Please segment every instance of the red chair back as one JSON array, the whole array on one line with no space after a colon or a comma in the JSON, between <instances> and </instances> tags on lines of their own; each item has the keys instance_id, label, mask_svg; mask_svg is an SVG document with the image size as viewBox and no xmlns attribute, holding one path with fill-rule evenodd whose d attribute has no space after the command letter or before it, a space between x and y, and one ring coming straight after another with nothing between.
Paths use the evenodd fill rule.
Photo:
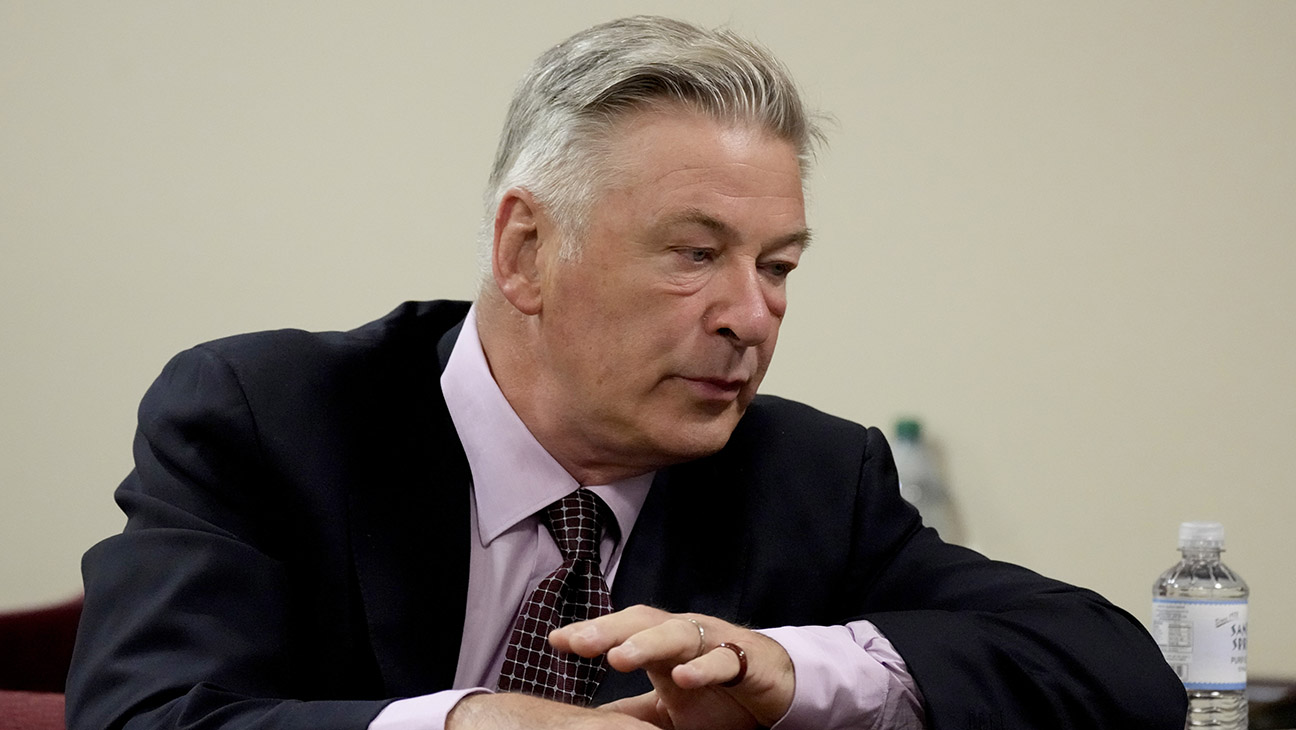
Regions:
<instances>
[{"instance_id":1,"label":"red chair back","mask_svg":"<svg viewBox=\"0 0 1296 730\"><path fill-rule=\"evenodd\" d=\"M0 613L0 730L65 730L64 691L82 605L81 597L63 603L38 609Z\"/></svg>"}]
</instances>

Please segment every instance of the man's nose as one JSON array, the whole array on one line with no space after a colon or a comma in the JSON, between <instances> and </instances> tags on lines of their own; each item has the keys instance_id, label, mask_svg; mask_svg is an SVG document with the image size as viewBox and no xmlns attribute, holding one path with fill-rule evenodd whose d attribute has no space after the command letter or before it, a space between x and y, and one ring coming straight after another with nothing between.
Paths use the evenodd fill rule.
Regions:
<instances>
[{"instance_id":1,"label":"man's nose","mask_svg":"<svg viewBox=\"0 0 1296 730\"><path fill-rule=\"evenodd\" d=\"M708 322L710 330L729 339L737 345L750 346L759 345L770 337L776 329L779 321L776 302L771 300L777 295L758 269L752 264L735 266L724 272L718 282L716 296Z\"/></svg>"}]
</instances>

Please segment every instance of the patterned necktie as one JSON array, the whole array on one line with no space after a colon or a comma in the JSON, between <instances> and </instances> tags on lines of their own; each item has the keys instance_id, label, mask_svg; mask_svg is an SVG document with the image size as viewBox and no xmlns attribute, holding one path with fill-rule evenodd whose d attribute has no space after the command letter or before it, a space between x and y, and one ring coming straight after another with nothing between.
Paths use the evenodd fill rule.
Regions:
<instances>
[{"instance_id":1,"label":"patterned necktie","mask_svg":"<svg viewBox=\"0 0 1296 730\"><path fill-rule=\"evenodd\" d=\"M498 684L499 690L522 692L571 704L587 705L607 668L603 655L589 659L573 654L560 654L549 645L547 638L550 631L573 622L591 619L611 612L610 592L600 570L599 560L600 508L607 509L593 493L582 488L547 507L542 516L564 558L562 564L540 582L533 594L524 602L514 625Z\"/></svg>"}]
</instances>

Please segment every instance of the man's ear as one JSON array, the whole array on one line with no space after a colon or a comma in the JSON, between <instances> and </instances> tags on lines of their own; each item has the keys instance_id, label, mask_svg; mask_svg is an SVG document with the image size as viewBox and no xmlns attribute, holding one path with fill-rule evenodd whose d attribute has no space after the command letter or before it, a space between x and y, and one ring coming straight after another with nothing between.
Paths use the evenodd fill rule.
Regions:
<instances>
[{"instance_id":1,"label":"man's ear","mask_svg":"<svg viewBox=\"0 0 1296 730\"><path fill-rule=\"evenodd\" d=\"M544 214L529 191L519 188L510 188L502 197L495 216L492 255L493 276L499 290L510 303L523 314L533 315L540 313L542 301L541 293L540 248L544 226Z\"/></svg>"}]
</instances>

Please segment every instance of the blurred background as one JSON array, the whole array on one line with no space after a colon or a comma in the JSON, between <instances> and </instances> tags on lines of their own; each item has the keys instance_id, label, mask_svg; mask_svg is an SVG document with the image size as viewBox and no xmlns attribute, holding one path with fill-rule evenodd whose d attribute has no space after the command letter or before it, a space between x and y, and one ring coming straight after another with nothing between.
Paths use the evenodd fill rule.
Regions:
<instances>
[{"instance_id":1,"label":"blurred background","mask_svg":"<svg viewBox=\"0 0 1296 730\"><path fill-rule=\"evenodd\" d=\"M931 2L547 1L526 3L351 2L89 3L0 0L0 609L42 605L80 592L79 555L124 524L110 493L130 468L135 405L173 352L210 338L262 328L351 329L410 299L472 297L481 192L512 85L536 54L586 25L639 11L728 25L769 45L790 67L813 104L834 118L811 181L810 214L817 241L790 282L792 303L765 389L892 432L897 417L915 416L938 453L969 543L985 552L1097 590L1147 621L1152 580L1175 560L1177 525L1185 519L1221 520L1228 530L1226 561L1251 583L1251 674L1296 676L1296 583L1291 578L1296 495L1296 2Z\"/></svg>"}]
</instances>

